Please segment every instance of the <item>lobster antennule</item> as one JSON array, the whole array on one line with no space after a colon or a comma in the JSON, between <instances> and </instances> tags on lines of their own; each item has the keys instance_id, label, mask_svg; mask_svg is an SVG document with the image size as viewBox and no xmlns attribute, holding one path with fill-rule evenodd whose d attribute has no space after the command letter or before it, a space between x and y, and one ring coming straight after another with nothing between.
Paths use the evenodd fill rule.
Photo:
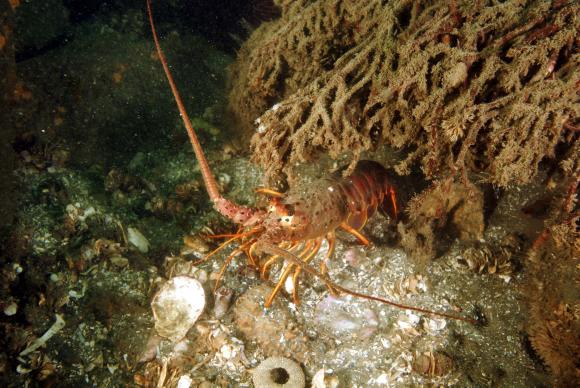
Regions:
<instances>
[{"instance_id":1,"label":"lobster antennule","mask_svg":"<svg viewBox=\"0 0 580 388\"><path fill-rule=\"evenodd\" d=\"M170 70L165 56L160 45L152 15L151 1L147 0L146 2L149 21L157 53L162 65L183 122L188 134L189 139L196 157L199 163L204 183L209 196L215 207L221 214L237 223L243 223L250 219L256 212L254 209L241 206L234 203L226 199L220 194L216 180L212 173L198 138L190 120L176 85Z\"/></svg>"}]
</instances>

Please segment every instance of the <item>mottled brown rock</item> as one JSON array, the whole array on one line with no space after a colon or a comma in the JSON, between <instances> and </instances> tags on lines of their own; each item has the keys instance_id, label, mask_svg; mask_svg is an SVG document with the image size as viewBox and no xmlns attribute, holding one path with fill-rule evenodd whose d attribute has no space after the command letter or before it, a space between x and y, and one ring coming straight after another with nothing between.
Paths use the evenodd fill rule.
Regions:
<instances>
[{"instance_id":1,"label":"mottled brown rock","mask_svg":"<svg viewBox=\"0 0 580 388\"><path fill-rule=\"evenodd\" d=\"M476 240L482 238L484 229L483 194L476 186L470 184L456 183L450 180L435 182L431 187L409 201L407 209L409 216L409 223L399 223L398 229L401 234L403 246L421 265L438 254L437 249L444 247L441 240L457 237L463 241Z\"/></svg>"},{"instance_id":2,"label":"mottled brown rock","mask_svg":"<svg viewBox=\"0 0 580 388\"><path fill-rule=\"evenodd\" d=\"M580 254L580 241L576 228L579 218L575 217L546 229L533 244L528 254L530 282L526 292L528 299L530 314L530 320L527 329L532 346L554 375L554 386L565 387L576 385L580 380L580 367L578 363L580 359L580 316L579 311L580 289L578 281L580 274L579 260Z\"/></svg>"},{"instance_id":3,"label":"mottled brown rock","mask_svg":"<svg viewBox=\"0 0 580 388\"><path fill-rule=\"evenodd\" d=\"M264 301L269 295L272 289L265 285L260 285L250 289L237 300L234 309L234 319L238 328L247 340L256 342L267 356L282 356L292 358L303 363L308 359L309 355L308 339L296 322L288 309L287 303L281 302L279 298L275 299L272 307L268 309L264 308Z\"/></svg>"}]
</instances>

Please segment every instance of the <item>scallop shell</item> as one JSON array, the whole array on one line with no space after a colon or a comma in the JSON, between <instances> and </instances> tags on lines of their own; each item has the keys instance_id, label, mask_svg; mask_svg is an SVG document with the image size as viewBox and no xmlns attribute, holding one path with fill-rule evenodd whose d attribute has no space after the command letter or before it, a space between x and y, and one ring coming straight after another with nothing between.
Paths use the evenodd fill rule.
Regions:
<instances>
[{"instance_id":1,"label":"scallop shell","mask_svg":"<svg viewBox=\"0 0 580 388\"><path fill-rule=\"evenodd\" d=\"M151 305L155 321L155 327L159 335L175 342L183 338L202 313L205 306L205 293L201 284L198 280L185 276L177 276L165 283L154 297Z\"/></svg>"}]
</instances>

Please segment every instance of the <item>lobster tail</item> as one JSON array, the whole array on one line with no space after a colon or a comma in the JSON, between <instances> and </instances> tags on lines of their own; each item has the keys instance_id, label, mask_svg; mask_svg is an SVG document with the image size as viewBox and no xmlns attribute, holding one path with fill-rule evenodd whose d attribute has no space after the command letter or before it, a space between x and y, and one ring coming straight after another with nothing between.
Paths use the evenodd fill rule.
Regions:
<instances>
[{"instance_id":1,"label":"lobster tail","mask_svg":"<svg viewBox=\"0 0 580 388\"><path fill-rule=\"evenodd\" d=\"M356 230L360 230L365 224L367 220L378 210L383 214L395 219L398 217L398 206L395 192L390 175L386 169L378 162L366 160L363 160L358 162L353 173L350 177L340 179L338 184L348 209L348 216L346 224Z\"/></svg>"}]
</instances>

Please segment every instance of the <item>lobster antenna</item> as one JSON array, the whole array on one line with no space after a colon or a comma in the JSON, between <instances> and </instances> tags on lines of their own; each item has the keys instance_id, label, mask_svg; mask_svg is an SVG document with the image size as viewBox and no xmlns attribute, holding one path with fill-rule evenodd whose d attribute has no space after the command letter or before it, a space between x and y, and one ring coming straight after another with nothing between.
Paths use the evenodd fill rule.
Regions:
<instances>
[{"instance_id":1,"label":"lobster antenna","mask_svg":"<svg viewBox=\"0 0 580 388\"><path fill-rule=\"evenodd\" d=\"M157 53L161 62L181 117L185 126L197 160L198 160L204 183L210 199L213 203L216 210L226 217L237 223L244 223L253 217L256 213L255 209L250 208L238 205L226 199L220 194L217 183L210 169L209 165L195 131L192 125L174 80L170 70L165 56L160 45L153 19L151 7L151 0L146 0L149 21L156 48Z\"/></svg>"},{"instance_id":2,"label":"lobster antenna","mask_svg":"<svg viewBox=\"0 0 580 388\"><path fill-rule=\"evenodd\" d=\"M479 322L477 320L443 312L434 311L422 308L402 304L391 301L384 298L365 294L340 286L331 281L327 275L321 273L305 262L293 254L284 250L273 244L263 241L259 241L256 245L256 249L264 251L268 253L278 255L288 260L301 268L306 272L318 278L325 283L328 287L345 294L364 299L375 301L401 309L414 311L418 312L447 318L467 322L476 326Z\"/></svg>"},{"instance_id":3,"label":"lobster antenna","mask_svg":"<svg viewBox=\"0 0 580 388\"><path fill-rule=\"evenodd\" d=\"M217 183L210 169L209 165L202 148L188 115L170 70L165 56L160 45L153 19L151 7L151 1L147 0L147 8L150 25L158 56L163 66L164 71L177 105L181 117L185 126L192 146L196 157L200 165L202 176L209 196L213 203L219 201L222 197L219 191Z\"/></svg>"}]
</instances>

